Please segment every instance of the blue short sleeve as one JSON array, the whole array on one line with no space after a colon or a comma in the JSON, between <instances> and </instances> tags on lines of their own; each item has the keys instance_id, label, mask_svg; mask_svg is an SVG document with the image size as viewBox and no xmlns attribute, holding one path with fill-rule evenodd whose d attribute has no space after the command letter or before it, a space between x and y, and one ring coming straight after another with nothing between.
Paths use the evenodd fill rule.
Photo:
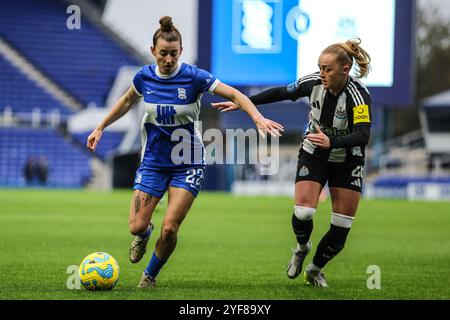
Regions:
<instances>
[{"instance_id":1,"label":"blue short sleeve","mask_svg":"<svg viewBox=\"0 0 450 320\"><path fill-rule=\"evenodd\" d=\"M202 69L198 69L198 72L196 76L196 81L198 85L201 92L205 92L208 91L213 92L215 88L219 82L217 78L212 74Z\"/></svg>"},{"instance_id":2,"label":"blue short sleeve","mask_svg":"<svg viewBox=\"0 0 450 320\"><path fill-rule=\"evenodd\" d=\"M141 96L143 95L142 91L143 87L143 70L139 70L141 71L137 72L133 79L132 84L137 93Z\"/></svg>"}]
</instances>

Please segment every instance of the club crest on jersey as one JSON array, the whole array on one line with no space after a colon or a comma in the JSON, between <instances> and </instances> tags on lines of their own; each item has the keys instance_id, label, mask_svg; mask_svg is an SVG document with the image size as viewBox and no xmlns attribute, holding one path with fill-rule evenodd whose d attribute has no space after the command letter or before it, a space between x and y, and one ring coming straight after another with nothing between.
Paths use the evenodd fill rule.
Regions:
<instances>
[{"instance_id":1,"label":"club crest on jersey","mask_svg":"<svg viewBox=\"0 0 450 320\"><path fill-rule=\"evenodd\" d=\"M308 176L309 174L309 170L306 166L302 166L302 167L299 171L299 176L301 177Z\"/></svg>"},{"instance_id":2,"label":"club crest on jersey","mask_svg":"<svg viewBox=\"0 0 450 320\"><path fill-rule=\"evenodd\" d=\"M347 116L345 108L341 107L338 107L335 112L335 117L338 119L345 119Z\"/></svg>"},{"instance_id":3,"label":"club crest on jersey","mask_svg":"<svg viewBox=\"0 0 450 320\"><path fill-rule=\"evenodd\" d=\"M141 183L142 179L142 174L140 173L139 172L136 176L135 182L137 183Z\"/></svg>"},{"instance_id":4,"label":"club crest on jersey","mask_svg":"<svg viewBox=\"0 0 450 320\"><path fill-rule=\"evenodd\" d=\"M183 100L187 99L187 95L186 90L185 88L180 88L176 89L178 90L178 98Z\"/></svg>"}]
</instances>

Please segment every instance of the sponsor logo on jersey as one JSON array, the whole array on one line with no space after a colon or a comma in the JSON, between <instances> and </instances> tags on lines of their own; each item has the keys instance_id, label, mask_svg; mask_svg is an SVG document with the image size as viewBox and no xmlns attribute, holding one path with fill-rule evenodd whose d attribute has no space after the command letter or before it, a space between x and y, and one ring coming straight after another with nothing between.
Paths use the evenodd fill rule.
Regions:
<instances>
[{"instance_id":1,"label":"sponsor logo on jersey","mask_svg":"<svg viewBox=\"0 0 450 320\"><path fill-rule=\"evenodd\" d=\"M306 166L302 166L302 167L299 171L299 176L301 177L308 176L309 174L309 170Z\"/></svg>"},{"instance_id":2,"label":"sponsor logo on jersey","mask_svg":"<svg viewBox=\"0 0 450 320\"><path fill-rule=\"evenodd\" d=\"M312 122L316 124L315 125L319 126L322 132L326 134L328 136L340 136L348 134L350 131L347 129L349 128L343 129L338 129L334 127L328 128L330 127L326 127L320 124L320 122L315 119L312 116L311 118ZM314 133L317 133L318 131L314 129L314 124L312 127L310 124L310 131Z\"/></svg>"},{"instance_id":3,"label":"sponsor logo on jersey","mask_svg":"<svg viewBox=\"0 0 450 320\"><path fill-rule=\"evenodd\" d=\"M183 100L187 99L187 95L186 90L185 88L179 88L177 89L178 93L178 97L179 99L183 99Z\"/></svg>"},{"instance_id":4,"label":"sponsor logo on jersey","mask_svg":"<svg viewBox=\"0 0 450 320\"><path fill-rule=\"evenodd\" d=\"M157 122L163 125L171 125L175 124L175 116L177 113L174 106L172 105L157 105L157 117L155 118Z\"/></svg>"},{"instance_id":5,"label":"sponsor logo on jersey","mask_svg":"<svg viewBox=\"0 0 450 320\"><path fill-rule=\"evenodd\" d=\"M354 124L361 123L371 123L370 118L368 105L361 105L353 108L354 120Z\"/></svg>"},{"instance_id":6,"label":"sponsor logo on jersey","mask_svg":"<svg viewBox=\"0 0 450 320\"><path fill-rule=\"evenodd\" d=\"M330 128L321 128L322 132L323 132L328 136L340 136L345 135L349 133L349 131L348 129L344 129L340 130L334 127Z\"/></svg>"}]
</instances>

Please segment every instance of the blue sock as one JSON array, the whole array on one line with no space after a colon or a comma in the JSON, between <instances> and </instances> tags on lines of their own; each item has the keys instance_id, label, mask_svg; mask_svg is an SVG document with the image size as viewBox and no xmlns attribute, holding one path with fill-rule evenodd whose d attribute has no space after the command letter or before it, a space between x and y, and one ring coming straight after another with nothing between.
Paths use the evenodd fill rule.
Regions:
<instances>
[{"instance_id":1,"label":"blue sock","mask_svg":"<svg viewBox=\"0 0 450 320\"><path fill-rule=\"evenodd\" d=\"M156 255L154 251L151 259L149 263L144 272L147 275L151 276L152 278L156 278L156 277L159 273L161 269L166 262L167 261L161 261Z\"/></svg>"},{"instance_id":2,"label":"blue sock","mask_svg":"<svg viewBox=\"0 0 450 320\"><path fill-rule=\"evenodd\" d=\"M146 231L138 235L140 237L143 239L146 239L151 235L152 231L151 227L149 226Z\"/></svg>"}]
</instances>

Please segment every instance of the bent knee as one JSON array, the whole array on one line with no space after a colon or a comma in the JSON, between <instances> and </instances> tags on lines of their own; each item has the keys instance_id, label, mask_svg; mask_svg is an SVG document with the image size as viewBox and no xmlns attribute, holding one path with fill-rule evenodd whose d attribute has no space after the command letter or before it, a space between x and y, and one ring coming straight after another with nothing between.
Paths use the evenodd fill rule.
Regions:
<instances>
[{"instance_id":1,"label":"bent knee","mask_svg":"<svg viewBox=\"0 0 450 320\"><path fill-rule=\"evenodd\" d=\"M177 224L165 224L162 229L162 233L163 237L169 237L171 238L176 237L179 229L179 225Z\"/></svg>"},{"instance_id":2,"label":"bent knee","mask_svg":"<svg viewBox=\"0 0 450 320\"><path fill-rule=\"evenodd\" d=\"M138 220L130 220L129 223L129 230L131 234L135 236L143 233L147 230L148 226L148 224Z\"/></svg>"},{"instance_id":3,"label":"bent knee","mask_svg":"<svg viewBox=\"0 0 450 320\"><path fill-rule=\"evenodd\" d=\"M300 206L295 206L295 209L294 214L299 220L304 221L311 220L313 217L316 211L316 209L315 208Z\"/></svg>"}]
</instances>

